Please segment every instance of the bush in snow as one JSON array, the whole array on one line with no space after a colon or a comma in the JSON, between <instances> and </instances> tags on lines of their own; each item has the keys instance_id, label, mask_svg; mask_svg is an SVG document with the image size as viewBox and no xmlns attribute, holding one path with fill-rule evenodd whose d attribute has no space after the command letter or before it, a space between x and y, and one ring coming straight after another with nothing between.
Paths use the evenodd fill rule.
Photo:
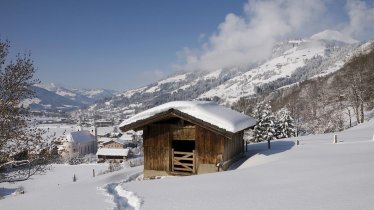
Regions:
<instances>
[{"instance_id":1,"label":"bush in snow","mask_svg":"<svg viewBox=\"0 0 374 210\"><path fill-rule=\"evenodd\" d=\"M117 171L123 168L119 162L114 160L115 161L110 161L108 168L108 171L111 172Z\"/></svg>"}]
</instances>

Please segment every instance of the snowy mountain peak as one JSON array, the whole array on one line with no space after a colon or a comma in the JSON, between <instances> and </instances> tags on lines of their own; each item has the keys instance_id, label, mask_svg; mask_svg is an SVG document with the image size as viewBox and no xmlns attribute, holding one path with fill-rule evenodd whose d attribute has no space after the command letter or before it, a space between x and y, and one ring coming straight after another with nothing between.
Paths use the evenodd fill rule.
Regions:
<instances>
[{"instance_id":1,"label":"snowy mountain peak","mask_svg":"<svg viewBox=\"0 0 374 210\"><path fill-rule=\"evenodd\" d=\"M55 91L61 86L54 84L56 83L38 83L40 84L35 84L34 86L45 89L49 91Z\"/></svg>"},{"instance_id":2,"label":"snowy mountain peak","mask_svg":"<svg viewBox=\"0 0 374 210\"><path fill-rule=\"evenodd\" d=\"M341 32L333 30L325 30L321 32L313 35L310 38L313 40L322 40L337 41L349 44L354 44L360 42L352 38L347 35L341 33Z\"/></svg>"}]
</instances>

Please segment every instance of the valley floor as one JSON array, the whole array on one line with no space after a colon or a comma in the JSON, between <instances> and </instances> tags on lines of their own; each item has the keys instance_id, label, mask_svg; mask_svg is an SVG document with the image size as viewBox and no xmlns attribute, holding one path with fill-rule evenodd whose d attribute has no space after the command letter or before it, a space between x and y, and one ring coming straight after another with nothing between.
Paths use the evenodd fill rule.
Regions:
<instances>
[{"instance_id":1,"label":"valley floor","mask_svg":"<svg viewBox=\"0 0 374 210\"><path fill-rule=\"evenodd\" d=\"M20 185L24 186L25 194L19 195L9 195L0 200L0 209L151 209L278 209L373 209L374 191L374 143L373 139L374 129L374 120L337 134L339 144L333 144L333 134L316 135L273 141L271 150L267 150L266 143L248 145L247 159L236 164L231 171L187 177L171 177L155 180L129 181L136 179L142 171L142 167L127 168L111 173L92 177L92 168L98 173L107 169L105 165L90 164L74 166L62 165L54 165L52 170L43 176L37 176L30 180L14 184L0 184L0 192L5 192L9 194ZM72 182L73 173L77 175L77 182ZM301 145L294 145L296 139L300 141Z\"/></svg>"}]
</instances>

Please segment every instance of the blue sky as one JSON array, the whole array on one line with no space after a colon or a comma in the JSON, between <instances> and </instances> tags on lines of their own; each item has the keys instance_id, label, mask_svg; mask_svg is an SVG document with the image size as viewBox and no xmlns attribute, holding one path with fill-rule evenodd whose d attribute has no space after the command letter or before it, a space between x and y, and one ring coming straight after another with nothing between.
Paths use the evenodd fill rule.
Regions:
<instances>
[{"instance_id":1,"label":"blue sky","mask_svg":"<svg viewBox=\"0 0 374 210\"><path fill-rule=\"evenodd\" d=\"M348 26L357 8L367 12L371 21L373 2L349 1L350 6L345 1L335 0L319 0L310 4L306 1L294 7L295 0L276 0L267 2L252 0L248 2L244 0L214 0L184 1L180 0L140 1L126 1L66 0L62 1L16 0L0 0L0 39L8 39L11 43L11 54L30 50L38 70L37 75L43 83L52 82L68 87L83 88L103 88L123 90L148 84L181 69L216 69L206 57L220 60L220 56L230 57L230 52L238 50L234 48L227 49L222 47L227 45L226 40L231 40L234 34L243 33L256 34L258 27L254 25L255 20L267 20L267 14L277 14L277 8L300 15L290 19L288 13L280 12L278 17L285 19L285 24L291 26L286 30L280 29L265 36L269 43L291 36L306 36L331 27L348 33L357 39L367 39L373 30L371 26L363 30ZM270 10L264 14L258 13L262 8ZM247 48L256 47L253 43L247 43ZM247 39L257 40L256 35ZM302 11L301 15L293 11ZM369 21L362 18L357 21ZM265 21L264 25L271 24ZM296 19L301 21L294 23ZM348 12L353 11L353 15Z\"/></svg>"}]
</instances>

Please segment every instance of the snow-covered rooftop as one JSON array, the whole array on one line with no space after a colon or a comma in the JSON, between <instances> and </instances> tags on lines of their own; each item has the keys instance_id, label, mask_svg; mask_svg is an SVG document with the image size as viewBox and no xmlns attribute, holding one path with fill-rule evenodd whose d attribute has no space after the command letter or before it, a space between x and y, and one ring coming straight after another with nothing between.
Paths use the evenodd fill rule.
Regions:
<instances>
[{"instance_id":1,"label":"snow-covered rooftop","mask_svg":"<svg viewBox=\"0 0 374 210\"><path fill-rule=\"evenodd\" d=\"M67 136L67 141L77 143L84 143L88 142L95 141L95 137L88 131L78 131L74 132L70 132Z\"/></svg>"},{"instance_id":2,"label":"snow-covered rooftop","mask_svg":"<svg viewBox=\"0 0 374 210\"><path fill-rule=\"evenodd\" d=\"M255 119L251 117L228 108L221 106L214 102L200 101L174 101L147 110L137 114L130 118L125 120L121 123L119 127L122 127L136 122L142 120L149 118L160 113L165 112L171 109L174 109L213 125L230 132L235 133L242 130L255 125L256 121Z\"/></svg>"},{"instance_id":3,"label":"snow-covered rooftop","mask_svg":"<svg viewBox=\"0 0 374 210\"><path fill-rule=\"evenodd\" d=\"M125 149L109 148L101 148L97 151L96 155L111 156L126 156L127 158L129 151L129 149Z\"/></svg>"}]
</instances>

